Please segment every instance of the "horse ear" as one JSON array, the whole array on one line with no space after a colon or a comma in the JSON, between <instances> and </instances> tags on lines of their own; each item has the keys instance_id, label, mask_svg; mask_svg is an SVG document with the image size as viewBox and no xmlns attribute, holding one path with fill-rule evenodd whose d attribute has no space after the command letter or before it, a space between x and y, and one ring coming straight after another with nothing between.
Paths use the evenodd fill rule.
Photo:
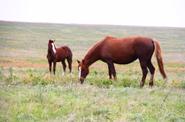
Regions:
<instances>
[{"instance_id":1,"label":"horse ear","mask_svg":"<svg viewBox=\"0 0 185 122\"><path fill-rule=\"evenodd\" d=\"M52 41L55 42L55 40Z\"/></svg>"},{"instance_id":2,"label":"horse ear","mask_svg":"<svg viewBox=\"0 0 185 122\"><path fill-rule=\"evenodd\" d=\"M77 63L80 64L80 62L81 61L77 60Z\"/></svg>"}]
</instances>

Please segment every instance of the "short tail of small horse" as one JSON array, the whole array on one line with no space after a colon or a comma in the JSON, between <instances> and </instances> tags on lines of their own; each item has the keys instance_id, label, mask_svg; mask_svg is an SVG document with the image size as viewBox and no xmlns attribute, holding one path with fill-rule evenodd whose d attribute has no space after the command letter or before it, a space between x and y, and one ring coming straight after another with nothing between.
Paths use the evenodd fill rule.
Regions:
<instances>
[{"instance_id":1,"label":"short tail of small horse","mask_svg":"<svg viewBox=\"0 0 185 122\"><path fill-rule=\"evenodd\" d=\"M156 40L154 40L155 52L155 54L157 61L159 69L160 72L164 79L167 79L167 76L164 70L163 60L161 52L161 48L159 42Z\"/></svg>"}]
</instances>

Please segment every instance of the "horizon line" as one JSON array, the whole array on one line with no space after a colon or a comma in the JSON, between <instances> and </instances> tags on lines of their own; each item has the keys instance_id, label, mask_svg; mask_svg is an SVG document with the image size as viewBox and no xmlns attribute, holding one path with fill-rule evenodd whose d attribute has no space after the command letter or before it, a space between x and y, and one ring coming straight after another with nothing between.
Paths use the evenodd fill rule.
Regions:
<instances>
[{"instance_id":1,"label":"horizon line","mask_svg":"<svg viewBox=\"0 0 185 122\"><path fill-rule=\"evenodd\" d=\"M81 25L96 26L120 26L135 27L143 27L150 28L148 27L159 28L176 28L185 29L185 26L162 26L148 25L133 25L129 24L131 25L116 24L107 24L95 23L97 24L93 23L66 23L60 22L62 23L58 22L42 22L38 21L36 22L26 21L8 20L1 20L0 18L0 22L8 22L17 23L15 22L20 23L28 23L32 24L30 23L37 24L56 24L71 25Z\"/></svg>"}]
</instances>

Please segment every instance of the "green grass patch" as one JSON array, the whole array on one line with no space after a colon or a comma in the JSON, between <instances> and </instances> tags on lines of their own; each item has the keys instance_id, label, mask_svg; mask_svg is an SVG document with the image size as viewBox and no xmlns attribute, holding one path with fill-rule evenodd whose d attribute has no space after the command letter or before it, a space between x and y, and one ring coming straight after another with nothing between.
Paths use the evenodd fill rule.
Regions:
<instances>
[{"instance_id":1,"label":"green grass patch","mask_svg":"<svg viewBox=\"0 0 185 122\"><path fill-rule=\"evenodd\" d=\"M163 100L170 89L169 88L165 89L157 88L150 89L146 88L141 89L137 88L130 88L126 87L120 88L101 88L93 86L86 84L82 85L78 84L74 84L62 86L58 85L54 85L49 85L17 85L11 85L9 86L5 85L1 86L0 92L1 100L0 98L1 105L0 112L2 121L184 121L185 111L185 95L183 90L173 89L170 94L164 102Z\"/></svg>"}]
</instances>

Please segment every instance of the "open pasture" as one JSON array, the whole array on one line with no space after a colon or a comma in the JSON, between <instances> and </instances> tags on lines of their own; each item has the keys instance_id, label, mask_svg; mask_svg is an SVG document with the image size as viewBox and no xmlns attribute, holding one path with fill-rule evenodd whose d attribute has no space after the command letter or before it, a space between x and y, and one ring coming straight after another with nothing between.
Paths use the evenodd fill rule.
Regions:
<instances>
[{"instance_id":1,"label":"open pasture","mask_svg":"<svg viewBox=\"0 0 185 122\"><path fill-rule=\"evenodd\" d=\"M0 24L0 121L185 121L185 39L185 28L180 28L143 27L100 25L76 25L29 23L5 22L1 21ZM168 76L168 82L164 83L157 66L155 57L152 58L156 68L155 80L153 88L149 88L148 84L149 78L149 73L143 90L139 88L139 82L141 78L141 70L138 61L127 65L116 65L117 75L117 81L112 81L108 79L108 72L107 65L101 62L97 62L90 67L90 73L82 86L78 81L77 59L81 60L84 56L89 48L96 42L103 39L107 35L118 37L124 37L132 35L142 35L154 38L160 41L163 52L165 70ZM55 39L56 46L67 45L73 50L73 72L71 76L68 72L68 68L66 74L62 77L62 67L60 63L57 63L56 76L50 75L46 58L47 50L47 44L49 39Z\"/></svg>"}]
</instances>

